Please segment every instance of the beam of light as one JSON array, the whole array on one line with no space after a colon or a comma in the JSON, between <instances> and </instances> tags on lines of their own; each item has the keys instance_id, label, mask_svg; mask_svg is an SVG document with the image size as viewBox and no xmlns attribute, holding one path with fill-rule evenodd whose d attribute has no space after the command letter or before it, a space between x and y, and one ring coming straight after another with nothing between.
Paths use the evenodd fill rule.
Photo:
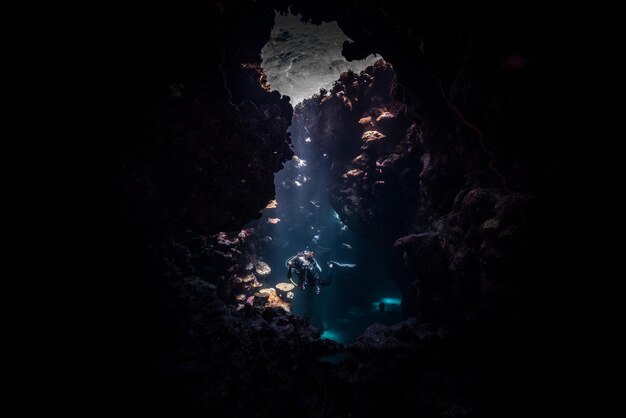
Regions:
<instances>
[{"instance_id":1,"label":"beam of light","mask_svg":"<svg viewBox=\"0 0 626 418\"><path fill-rule=\"evenodd\" d=\"M296 168L300 168L308 166L307 165L306 160L301 159L297 156L294 156L293 159L295 163Z\"/></svg>"}]
</instances>

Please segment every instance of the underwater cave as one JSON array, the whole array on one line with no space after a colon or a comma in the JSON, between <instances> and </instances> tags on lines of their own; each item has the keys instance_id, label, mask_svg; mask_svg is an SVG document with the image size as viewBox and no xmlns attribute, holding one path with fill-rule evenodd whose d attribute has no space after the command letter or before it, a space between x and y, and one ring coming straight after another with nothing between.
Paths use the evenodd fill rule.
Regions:
<instances>
[{"instance_id":1,"label":"underwater cave","mask_svg":"<svg viewBox=\"0 0 626 418\"><path fill-rule=\"evenodd\" d=\"M96 204L85 225L95 243L84 246L82 261L101 273L84 318L99 354L88 354L81 371L96 381L76 403L83 415L97 412L220 417L375 417L405 414L426 417L520 416L610 411L617 389L604 378L619 352L613 340L618 319L617 248L606 245L612 221L620 218L608 191L619 189L618 154L606 123L610 77L599 72L607 60L600 32L579 37L577 19L600 19L602 14L569 6L571 20L532 2L416 2L403 5L380 1L168 0L102 7L95 48L99 54L97 84L99 127L86 192Z\"/></svg>"},{"instance_id":2,"label":"underwater cave","mask_svg":"<svg viewBox=\"0 0 626 418\"><path fill-rule=\"evenodd\" d=\"M393 257L393 250L389 242L379 242L362 230L356 231L343 221L353 223L346 206L348 196L364 191L370 199L369 188L384 184L383 176L375 170L383 164L374 164L377 154L386 156L393 145L368 152L362 138L365 132L374 131L376 121L365 127L359 123L366 113L387 123L380 128L398 144L409 125L395 120L403 106L392 99L392 82L395 78L391 66L373 54L362 60L348 62L341 54L343 42L349 40L334 22L315 25L303 22L301 16L277 14L270 39L261 52L263 70L271 87L290 98L295 110L289 130L294 156L274 177L276 196L264 211L261 219L246 225L262 239L255 255L274 267L264 281L267 286L294 286L285 302L289 311L309 318L311 324L321 331L321 337L344 343L349 342L372 324L378 322L390 325L402 319L400 308L400 288L393 280L400 282L409 280L410 270L392 266L404 266L400 256ZM326 286L320 286L317 295L315 280L287 279L285 261L299 252L311 250L321 269L319 279ZM363 162L353 166L363 168L372 180L360 185L358 192L350 187L357 178L347 174L359 169L347 166L354 158ZM380 214L391 224L390 215ZM299 287L310 284L308 291ZM360 101L356 108L351 101Z\"/></svg>"}]
</instances>

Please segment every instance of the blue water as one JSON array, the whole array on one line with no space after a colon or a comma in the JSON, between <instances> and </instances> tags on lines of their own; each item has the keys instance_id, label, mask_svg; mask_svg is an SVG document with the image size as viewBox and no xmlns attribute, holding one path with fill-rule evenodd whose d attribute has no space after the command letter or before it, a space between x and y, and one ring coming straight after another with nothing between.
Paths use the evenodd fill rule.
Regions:
<instances>
[{"instance_id":1,"label":"blue water","mask_svg":"<svg viewBox=\"0 0 626 418\"><path fill-rule=\"evenodd\" d=\"M346 338L344 333L337 332L330 329L325 329L319 338L324 339L328 339L343 343L347 342Z\"/></svg>"},{"instance_id":2,"label":"blue water","mask_svg":"<svg viewBox=\"0 0 626 418\"><path fill-rule=\"evenodd\" d=\"M305 249L312 250L325 275L329 273L328 262L332 260L343 264L334 267L332 285L322 287L320 294L316 294L313 286L303 290L299 288L294 289L293 312L310 318L311 323L322 331L322 337L342 343L348 343L361 333L370 325L377 322L391 324L403 319L400 307L400 292L393 279L387 255L391 249L356 233L346 226L329 202L330 173L323 156L316 156L313 143L291 133L297 158L287 163L284 169L275 175L277 208L263 210L263 217L257 222L257 236L266 237L265 244L258 249L261 256L273 269L266 285L272 286L281 282L288 282L285 262L288 258ZM279 222L274 224L268 222L268 218L279 218ZM381 302L385 304L383 312L380 308Z\"/></svg>"}]
</instances>

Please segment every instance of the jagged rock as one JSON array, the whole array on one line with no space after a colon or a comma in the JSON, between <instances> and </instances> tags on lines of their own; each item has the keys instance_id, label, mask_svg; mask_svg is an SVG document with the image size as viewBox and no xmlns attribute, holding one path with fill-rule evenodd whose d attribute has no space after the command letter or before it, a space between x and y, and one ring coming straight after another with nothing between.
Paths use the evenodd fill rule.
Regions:
<instances>
[{"instance_id":1,"label":"jagged rock","mask_svg":"<svg viewBox=\"0 0 626 418\"><path fill-rule=\"evenodd\" d=\"M424 313L428 313L431 317L444 315L443 309L448 306L452 283L452 279L449 268L448 255L442 246L439 233L433 231L420 234L413 234L400 238L393 243L394 247L402 251L405 262L416 273L415 282L405 290L404 295L407 300L403 302L403 308L406 313L417 313L415 306L419 306Z\"/></svg>"},{"instance_id":2,"label":"jagged rock","mask_svg":"<svg viewBox=\"0 0 626 418\"><path fill-rule=\"evenodd\" d=\"M342 75L329 95L306 100L296 108L293 129L308 133L318 146L317 151L321 160L327 157L332 161L332 172L335 177L331 202L343 221L351 228L369 236L389 240L400 235L408 225L412 208L417 212L421 148L417 147L418 139L416 131L404 116L404 106L390 95L394 74L392 66L380 59L375 64L359 74L348 72ZM405 187L397 187L401 182Z\"/></svg>"}]
</instances>

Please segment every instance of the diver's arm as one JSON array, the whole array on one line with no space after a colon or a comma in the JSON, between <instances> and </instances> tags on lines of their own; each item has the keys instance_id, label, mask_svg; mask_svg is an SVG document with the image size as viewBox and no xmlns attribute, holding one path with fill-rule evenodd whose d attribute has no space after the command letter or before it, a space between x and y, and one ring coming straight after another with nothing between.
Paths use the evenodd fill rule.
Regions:
<instances>
[{"instance_id":1,"label":"diver's arm","mask_svg":"<svg viewBox=\"0 0 626 418\"><path fill-rule=\"evenodd\" d=\"M317 260L313 260L314 262L315 267L320 273L322 270L322 269L320 265L318 264Z\"/></svg>"},{"instance_id":2,"label":"diver's arm","mask_svg":"<svg viewBox=\"0 0 626 418\"><path fill-rule=\"evenodd\" d=\"M290 266L288 268L287 277L290 281L292 278L292 267Z\"/></svg>"}]
</instances>

